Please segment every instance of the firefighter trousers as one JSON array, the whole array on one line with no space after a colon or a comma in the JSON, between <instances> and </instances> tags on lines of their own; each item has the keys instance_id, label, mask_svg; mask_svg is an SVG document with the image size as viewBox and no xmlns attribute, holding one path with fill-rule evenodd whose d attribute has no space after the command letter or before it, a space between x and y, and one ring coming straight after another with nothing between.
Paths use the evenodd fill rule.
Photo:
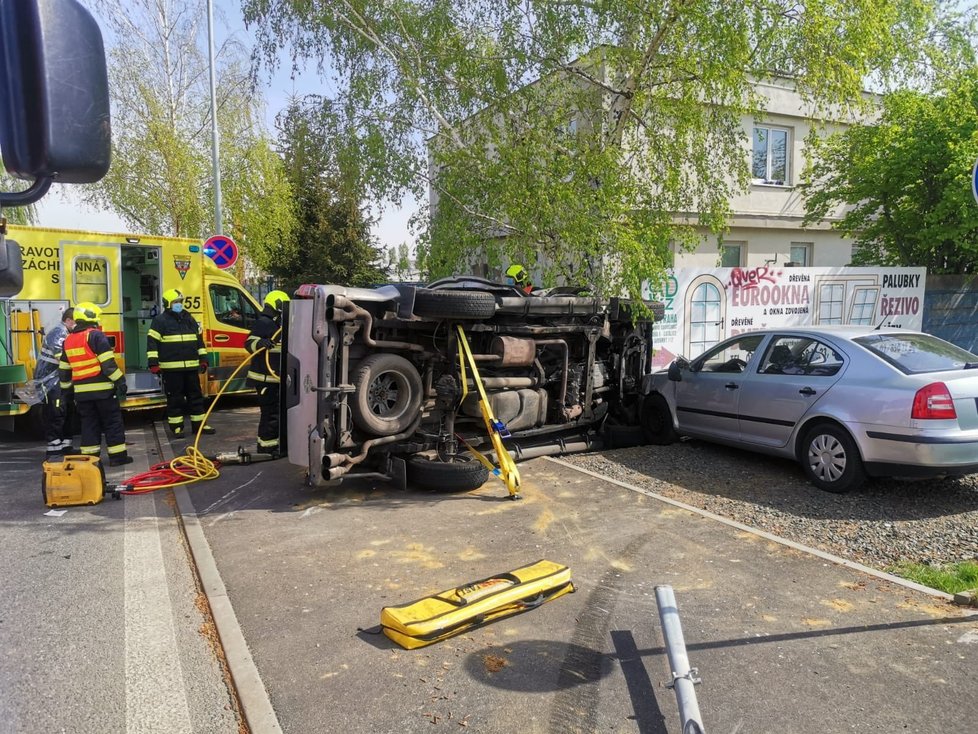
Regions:
<instances>
[{"instance_id":1,"label":"firefighter trousers","mask_svg":"<svg viewBox=\"0 0 978 734\"><path fill-rule=\"evenodd\" d=\"M70 436L66 435L65 426L67 414L67 401L59 387L55 385L47 394L42 405L42 420L46 439L49 450L56 445L60 445Z\"/></svg>"},{"instance_id":2,"label":"firefighter trousers","mask_svg":"<svg viewBox=\"0 0 978 734\"><path fill-rule=\"evenodd\" d=\"M279 449L279 393L280 385L276 383L256 384L260 412L260 417L258 427L258 440L257 445L259 453L277 453Z\"/></svg>"},{"instance_id":3,"label":"firefighter trousers","mask_svg":"<svg viewBox=\"0 0 978 734\"><path fill-rule=\"evenodd\" d=\"M178 434L183 432L185 416L189 416L194 433L203 420L205 413L204 400L201 390L198 370L162 370L163 384L167 402L166 407L167 424L170 431Z\"/></svg>"},{"instance_id":4,"label":"firefighter trousers","mask_svg":"<svg viewBox=\"0 0 978 734\"><path fill-rule=\"evenodd\" d=\"M114 396L93 400L76 400L76 409L79 415L81 427L80 450L82 454L96 456L100 454L103 433L105 437L110 460L116 460L127 457L123 419L119 401Z\"/></svg>"}]
</instances>

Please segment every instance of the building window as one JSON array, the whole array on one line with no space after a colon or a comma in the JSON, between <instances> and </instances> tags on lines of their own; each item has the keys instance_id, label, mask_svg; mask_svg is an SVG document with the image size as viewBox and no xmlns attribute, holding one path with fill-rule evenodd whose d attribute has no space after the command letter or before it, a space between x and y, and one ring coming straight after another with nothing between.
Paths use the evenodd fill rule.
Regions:
<instances>
[{"instance_id":1,"label":"building window","mask_svg":"<svg viewBox=\"0 0 978 734\"><path fill-rule=\"evenodd\" d=\"M775 185L787 185L789 181L789 129L781 128L755 126L753 133L752 176L755 183Z\"/></svg>"},{"instance_id":2,"label":"building window","mask_svg":"<svg viewBox=\"0 0 978 734\"><path fill-rule=\"evenodd\" d=\"M807 243L791 242L790 247L790 252L789 261L798 266L807 267L812 265L812 255L813 243Z\"/></svg>"},{"instance_id":3,"label":"building window","mask_svg":"<svg viewBox=\"0 0 978 734\"><path fill-rule=\"evenodd\" d=\"M744 265L743 257L746 250L744 243L738 243L724 242L720 248L720 267L740 267Z\"/></svg>"}]
</instances>

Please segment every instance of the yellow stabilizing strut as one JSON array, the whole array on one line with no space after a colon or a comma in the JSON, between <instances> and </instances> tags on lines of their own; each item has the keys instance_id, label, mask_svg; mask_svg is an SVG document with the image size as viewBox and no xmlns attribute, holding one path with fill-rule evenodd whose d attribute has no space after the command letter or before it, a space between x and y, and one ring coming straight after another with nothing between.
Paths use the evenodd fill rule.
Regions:
<instances>
[{"instance_id":1,"label":"yellow stabilizing strut","mask_svg":"<svg viewBox=\"0 0 978 734\"><path fill-rule=\"evenodd\" d=\"M468 394L466 370L467 361L480 397L479 406L499 463L498 469L487 458L471 446L467 447L492 473L503 481L512 499L519 499L520 475L515 463L503 443L503 437L509 435L504 423L495 418L488 399L472 353L461 325L457 325L459 348L460 375L462 386L462 401Z\"/></svg>"}]
</instances>

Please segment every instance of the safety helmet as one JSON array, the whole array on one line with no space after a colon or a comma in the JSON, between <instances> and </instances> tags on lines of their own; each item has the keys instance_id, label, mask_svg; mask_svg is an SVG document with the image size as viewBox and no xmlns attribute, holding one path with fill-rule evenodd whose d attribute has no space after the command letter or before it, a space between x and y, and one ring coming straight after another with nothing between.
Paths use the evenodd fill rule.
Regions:
<instances>
[{"instance_id":1,"label":"safety helmet","mask_svg":"<svg viewBox=\"0 0 978 734\"><path fill-rule=\"evenodd\" d=\"M264 304L270 307L276 311L281 311L282 304L290 301L288 294L280 290L272 290L264 297Z\"/></svg>"},{"instance_id":2,"label":"safety helmet","mask_svg":"<svg viewBox=\"0 0 978 734\"><path fill-rule=\"evenodd\" d=\"M163 304L165 308L170 308L175 301L181 301L185 298L182 292L176 289L169 289L162 294Z\"/></svg>"},{"instance_id":3,"label":"safety helmet","mask_svg":"<svg viewBox=\"0 0 978 734\"><path fill-rule=\"evenodd\" d=\"M73 310L74 319L77 323L82 324L97 325L100 323L101 309L91 302L83 302L76 305Z\"/></svg>"},{"instance_id":4,"label":"safety helmet","mask_svg":"<svg viewBox=\"0 0 978 734\"><path fill-rule=\"evenodd\" d=\"M506 276L512 278L515 284L521 286L529 283L529 275L525 267L519 264L512 264L506 271Z\"/></svg>"}]
</instances>

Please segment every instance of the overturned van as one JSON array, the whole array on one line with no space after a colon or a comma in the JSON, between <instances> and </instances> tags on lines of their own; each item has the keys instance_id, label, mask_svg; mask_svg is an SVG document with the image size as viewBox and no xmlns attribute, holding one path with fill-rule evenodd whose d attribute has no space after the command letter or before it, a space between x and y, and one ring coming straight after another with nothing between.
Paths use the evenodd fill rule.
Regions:
<instances>
[{"instance_id":1,"label":"overturned van","mask_svg":"<svg viewBox=\"0 0 978 734\"><path fill-rule=\"evenodd\" d=\"M406 485L449 491L473 489L488 479L486 460L499 463L480 399L484 401L507 452L516 459L580 451L605 445L616 436L639 435L639 389L651 363L651 326L662 305L647 303L641 309L625 299L598 299L574 289L554 289L526 294L516 288L473 277L456 277L423 286L388 285L369 290L322 284L302 286L288 308L282 380L283 438L291 462L306 467L310 484L319 485L355 476L368 476Z\"/></svg>"}]
</instances>

